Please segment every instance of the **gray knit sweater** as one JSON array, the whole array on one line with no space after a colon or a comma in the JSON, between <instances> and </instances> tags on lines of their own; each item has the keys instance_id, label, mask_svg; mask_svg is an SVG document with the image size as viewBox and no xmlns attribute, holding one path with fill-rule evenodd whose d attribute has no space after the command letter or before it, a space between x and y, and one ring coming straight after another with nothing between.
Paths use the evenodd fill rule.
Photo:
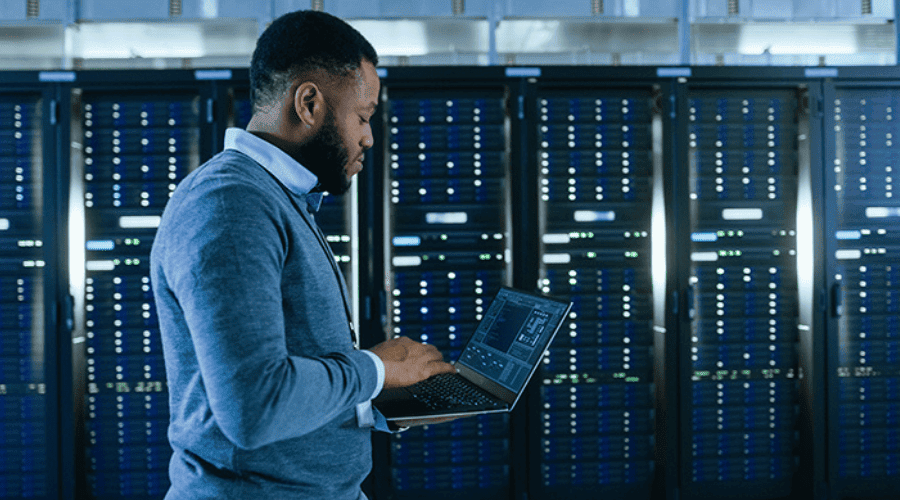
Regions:
<instances>
[{"instance_id":1,"label":"gray knit sweater","mask_svg":"<svg viewBox=\"0 0 900 500\"><path fill-rule=\"evenodd\" d=\"M371 469L370 429L358 426L355 406L371 397L377 382L376 366L367 354L354 350L342 295L346 296L343 280L335 274L330 253L315 230L306 195L297 196L283 189L262 166L236 150L225 150L187 177L177 188L164 213L151 253L151 277L157 305L167 373L171 416L168 436L174 452L170 466L172 486L166 499L305 499L358 500L361 483Z\"/></svg>"}]
</instances>

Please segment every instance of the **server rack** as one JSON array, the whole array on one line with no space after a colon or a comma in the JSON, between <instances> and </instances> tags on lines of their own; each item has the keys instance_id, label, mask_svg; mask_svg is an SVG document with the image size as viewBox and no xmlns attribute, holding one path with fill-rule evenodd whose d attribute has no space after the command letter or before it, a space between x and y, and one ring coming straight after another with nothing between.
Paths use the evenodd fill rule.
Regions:
<instances>
[{"instance_id":1,"label":"server rack","mask_svg":"<svg viewBox=\"0 0 900 500\"><path fill-rule=\"evenodd\" d=\"M0 498L56 498L60 493L59 421L60 369L56 339L59 325L56 313L65 311L63 305L58 303L57 231L56 149L57 88L49 84L40 86L38 72L7 74L9 84L0 91L0 246L2 253L0 260L0 419L3 431L0 435L0 446L4 451L0 460Z\"/></svg>"},{"instance_id":2,"label":"server rack","mask_svg":"<svg viewBox=\"0 0 900 500\"><path fill-rule=\"evenodd\" d=\"M546 68L529 89L527 99L531 106L526 121L530 130L529 162L534 165L530 177L535 198L529 202L538 208L529 246L537 257L530 273L542 292L570 298L574 303L571 318L554 342L535 381L529 409L529 492L537 498L594 498L601 496L650 498L655 480L658 457L656 446L657 388L654 329L655 305L651 240L653 212L662 217L662 167L664 155L662 86L650 69L582 71L573 79L571 70Z\"/></svg>"},{"instance_id":3,"label":"server rack","mask_svg":"<svg viewBox=\"0 0 900 500\"><path fill-rule=\"evenodd\" d=\"M384 131L382 140L384 173L384 274L386 295L386 335L404 335L436 345L448 359L455 359L493 295L502 285L511 284L511 218L509 192L509 117L507 112L509 92L499 68L462 72L458 70L422 73L391 67L383 80ZM509 414L465 418L443 425L421 427L390 437L388 484L383 489L388 498L458 497L461 493L471 498L508 498L511 493Z\"/></svg>"},{"instance_id":4,"label":"server rack","mask_svg":"<svg viewBox=\"0 0 900 500\"><path fill-rule=\"evenodd\" d=\"M682 86L679 115L687 119L679 132L686 147L675 175L688 183L689 203L673 216L680 221L678 247L690 249L678 259L690 265L677 277L686 294L687 314L682 313L678 355L680 359L680 490L685 498L803 498L813 493L812 453L825 450L809 433L822 427L815 414L821 414L821 397L811 400L819 366L805 365L814 353L815 336L800 323L801 286L798 281L798 258L811 259L812 255L797 256L797 218L798 180L818 160L808 141L814 124L808 113L809 90L801 75L787 71L785 75L768 74L768 82L743 82L738 79L705 82L697 75Z\"/></svg>"},{"instance_id":5,"label":"server rack","mask_svg":"<svg viewBox=\"0 0 900 500\"><path fill-rule=\"evenodd\" d=\"M895 121L900 105L900 87L896 71L873 71L861 68L841 71L848 78L825 82L824 113L825 132L824 193L828 216L825 221L827 284L830 296L827 361L829 448L827 467L831 498L886 498L896 495L900 488L900 373L897 367L900 362L900 291L900 270L897 265L900 206L894 183L897 155L895 146L900 130Z\"/></svg>"},{"instance_id":6,"label":"server rack","mask_svg":"<svg viewBox=\"0 0 900 500\"><path fill-rule=\"evenodd\" d=\"M85 225L69 234L73 248L83 249L83 261L72 261L76 319L73 337L84 349L76 351L76 394L83 394L78 432L82 432L78 453L82 453L79 490L85 498L162 498L168 487L168 463L172 452L167 440L168 396L162 351L149 273L149 253L162 211L178 182L209 156L210 137L203 118L208 115L206 95L192 72L165 73L166 91L160 91L140 72L123 73L114 85L103 72L83 72L71 94L72 175L71 206L73 220L83 220Z\"/></svg>"}]
</instances>

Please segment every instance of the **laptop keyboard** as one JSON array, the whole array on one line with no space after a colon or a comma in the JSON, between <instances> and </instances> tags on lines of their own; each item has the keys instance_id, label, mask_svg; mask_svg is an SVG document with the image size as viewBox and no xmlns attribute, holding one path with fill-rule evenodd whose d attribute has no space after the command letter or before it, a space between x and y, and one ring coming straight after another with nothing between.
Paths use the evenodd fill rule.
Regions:
<instances>
[{"instance_id":1,"label":"laptop keyboard","mask_svg":"<svg viewBox=\"0 0 900 500\"><path fill-rule=\"evenodd\" d=\"M458 375L450 374L440 374L413 385L408 388L415 398L434 410L450 409L462 406L496 406L495 400L482 393L478 388L468 383Z\"/></svg>"}]
</instances>

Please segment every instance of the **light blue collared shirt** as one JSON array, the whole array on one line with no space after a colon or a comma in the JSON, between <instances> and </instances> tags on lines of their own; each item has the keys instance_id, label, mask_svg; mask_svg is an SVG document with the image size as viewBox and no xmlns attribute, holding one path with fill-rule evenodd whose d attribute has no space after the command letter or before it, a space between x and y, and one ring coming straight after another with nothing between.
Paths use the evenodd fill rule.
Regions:
<instances>
[{"instance_id":1,"label":"light blue collared shirt","mask_svg":"<svg viewBox=\"0 0 900 500\"><path fill-rule=\"evenodd\" d=\"M224 148L236 150L248 156L266 169L294 194L299 195L309 194L318 184L318 177L279 148L259 137L242 129L233 127L227 129L225 135ZM361 350L372 358L377 370L378 376L376 387L369 401L357 405L357 415L360 426L369 427L376 425L376 418L373 414L371 401L380 393L383 387L385 375L385 369L384 364L378 356L368 350ZM313 192L315 207L311 202L311 209L317 211L321 202L321 194Z\"/></svg>"}]
</instances>

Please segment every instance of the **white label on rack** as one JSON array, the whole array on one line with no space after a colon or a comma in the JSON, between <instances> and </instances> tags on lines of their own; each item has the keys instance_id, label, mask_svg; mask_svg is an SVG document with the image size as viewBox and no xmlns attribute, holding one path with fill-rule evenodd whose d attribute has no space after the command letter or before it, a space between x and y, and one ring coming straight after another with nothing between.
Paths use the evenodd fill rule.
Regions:
<instances>
[{"instance_id":1,"label":"white label on rack","mask_svg":"<svg viewBox=\"0 0 900 500\"><path fill-rule=\"evenodd\" d=\"M900 207L866 207L865 214L867 218L877 218L900 217Z\"/></svg>"},{"instance_id":2,"label":"white label on rack","mask_svg":"<svg viewBox=\"0 0 900 500\"><path fill-rule=\"evenodd\" d=\"M718 256L717 252L712 251L710 252L691 252L691 260L695 262L712 262L718 260Z\"/></svg>"},{"instance_id":3,"label":"white label on rack","mask_svg":"<svg viewBox=\"0 0 900 500\"><path fill-rule=\"evenodd\" d=\"M392 263L394 267L412 267L421 265L422 259L418 256L397 256L392 258Z\"/></svg>"},{"instance_id":4,"label":"white label on rack","mask_svg":"<svg viewBox=\"0 0 900 500\"><path fill-rule=\"evenodd\" d=\"M666 77L675 77L688 78L692 76L692 72L690 67L661 67L657 69L657 76L661 78Z\"/></svg>"},{"instance_id":5,"label":"white label on rack","mask_svg":"<svg viewBox=\"0 0 900 500\"><path fill-rule=\"evenodd\" d=\"M763 210L759 208L731 208L722 210L722 218L725 220L761 220L763 217Z\"/></svg>"},{"instance_id":6,"label":"white label on rack","mask_svg":"<svg viewBox=\"0 0 900 500\"><path fill-rule=\"evenodd\" d=\"M815 68L805 68L804 73L807 78L838 78L838 68L813 67Z\"/></svg>"},{"instance_id":7,"label":"white label on rack","mask_svg":"<svg viewBox=\"0 0 900 500\"><path fill-rule=\"evenodd\" d=\"M428 212L425 217L426 223L431 224L465 224L468 220L467 212Z\"/></svg>"},{"instance_id":8,"label":"white label on rack","mask_svg":"<svg viewBox=\"0 0 900 500\"><path fill-rule=\"evenodd\" d=\"M41 71L38 76L40 82L74 82L76 78L76 73L73 71Z\"/></svg>"},{"instance_id":9,"label":"white label on rack","mask_svg":"<svg viewBox=\"0 0 900 500\"><path fill-rule=\"evenodd\" d=\"M0 218L0 230L4 231L9 229L10 228L10 224L9 219L4 218Z\"/></svg>"},{"instance_id":10,"label":"white label on rack","mask_svg":"<svg viewBox=\"0 0 900 500\"><path fill-rule=\"evenodd\" d=\"M857 249L844 249L842 250L836 250L835 255L836 259L841 260L859 260L862 256L862 252Z\"/></svg>"},{"instance_id":11,"label":"white label on rack","mask_svg":"<svg viewBox=\"0 0 900 500\"><path fill-rule=\"evenodd\" d=\"M232 71L227 69L222 70L195 70L195 80L232 80Z\"/></svg>"},{"instance_id":12,"label":"white label on rack","mask_svg":"<svg viewBox=\"0 0 900 500\"><path fill-rule=\"evenodd\" d=\"M616 218L616 213L613 211L578 210L574 212L574 220L577 222L587 222L610 221L614 221Z\"/></svg>"},{"instance_id":13,"label":"white label on rack","mask_svg":"<svg viewBox=\"0 0 900 500\"><path fill-rule=\"evenodd\" d=\"M559 233L555 234L543 234L542 239L543 243L548 244L566 244L570 243L571 239L569 235L564 233Z\"/></svg>"},{"instance_id":14,"label":"white label on rack","mask_svg":"<svg viewBox=\"0 0 900 500\"><path fill-rule=\"evenodd\" d=\"M123 216L119 218L119 224L121 228L127 229L158 228L161 220L161 216Z\"/></svg>"},{"instance_id":15,"label":"white label on rack","mask_svg":"<svg viewBox=\"0 0 900 500\"><path fill-rule=\"evenodd\" d=\"M571 262L571 254L560 253L558 254L543 254L542 260L544 264L567 264Z\"/></svg>"},{"instance_id":16,"label":"white label on rack","mask_svg":"<svg viewBox=\"0 0 900 500\"><path fill-rule=\"evenodd\" d=\"M536 78L541 76L541 68L537 67L509 67L505 69L505 73L507 77L523 77Z\"/></svg>"},{"instance_id":17,"label":"white label on rack","mask_svg":"<svg viewBox=\"0 0 900 500\"><path fill-rule=\"evenodd\" d=\"M115 263L111 260L87 260L86 263L86 271L111 271L115 269Z\"/></svg>"}]
</instances>

